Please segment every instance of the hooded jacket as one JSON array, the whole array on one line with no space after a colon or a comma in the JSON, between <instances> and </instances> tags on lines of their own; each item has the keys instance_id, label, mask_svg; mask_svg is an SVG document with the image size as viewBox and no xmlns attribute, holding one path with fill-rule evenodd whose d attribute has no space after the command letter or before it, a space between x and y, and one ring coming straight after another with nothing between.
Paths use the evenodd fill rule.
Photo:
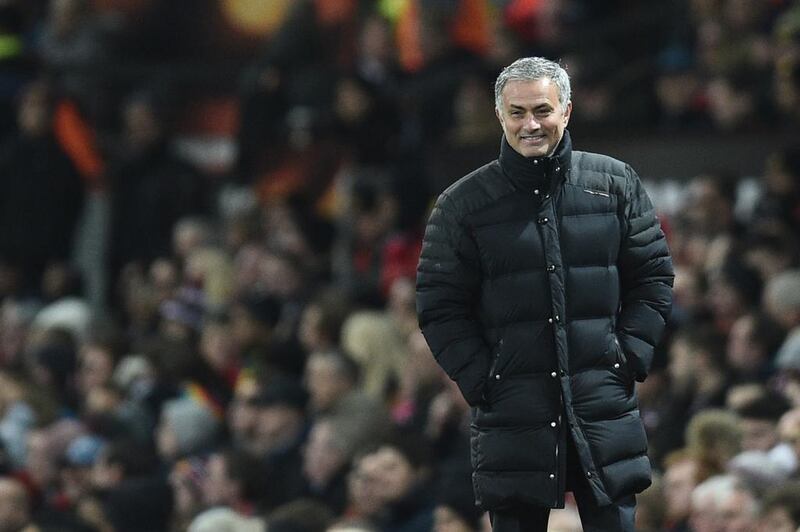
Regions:
<instances>
[{"instance_id":1,"label":"hooded jacket","mask_svg":"<svg viewBox=\"0 0 800 532\"><path fill-rule=\"evenodd\" d=\"M666 241L650 201L636 173L628 165L606 156L572 150L569 132L565 133L552 157L524 158L503 140L499 158L457 181L440 195L429 218L418 267L417 304L420 325L438 363L457 384L472 409L471 450L476 503L488 510L527 504L549 507L564 506L566 432L573 438L582 470L599 505L643 490L651 483L646 437L637 406L633 381L645 379L671 307L672 265Z\"/></svg>"}]
</instances>

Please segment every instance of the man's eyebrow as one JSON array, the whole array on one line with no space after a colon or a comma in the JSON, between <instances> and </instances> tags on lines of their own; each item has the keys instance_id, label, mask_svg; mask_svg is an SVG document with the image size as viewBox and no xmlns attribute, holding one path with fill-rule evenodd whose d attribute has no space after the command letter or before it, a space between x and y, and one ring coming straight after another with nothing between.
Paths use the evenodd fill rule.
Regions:
<instances>
[{"instance_id":1,"label":"man's eyebrow","mask_svg":"<svg viewBox=\"0 0 800 532\"><path fill-rule=\"evenodd\" d=\"M534 109L551 108L553 107L550 103L546 102L541 102L543 103L536 104L531 107ZM512 103L509 103L509 108L514 109L526 110L526 106L521 105Z\"/></svg>"}]
</instances>

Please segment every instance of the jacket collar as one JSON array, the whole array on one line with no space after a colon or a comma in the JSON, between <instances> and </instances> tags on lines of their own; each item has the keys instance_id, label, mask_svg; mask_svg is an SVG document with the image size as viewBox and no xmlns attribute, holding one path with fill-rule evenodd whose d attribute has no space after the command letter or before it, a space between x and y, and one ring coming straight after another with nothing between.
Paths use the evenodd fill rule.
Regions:
<instances>
[{"instance_id":1,"label":"jacket collar","mask_svg":"<svg viewBox=\"0 0 800 532\"><path fill-rule=\"evenodd\" d=\"M503 171L518 188L526 191L536 188L543 188L561 180L570 168L572 149L569 132L565 130L562 138L552 156L529 158L520 154L509 145L504 134L502 137L499 161Z\"/></svg>"}]
</instances>

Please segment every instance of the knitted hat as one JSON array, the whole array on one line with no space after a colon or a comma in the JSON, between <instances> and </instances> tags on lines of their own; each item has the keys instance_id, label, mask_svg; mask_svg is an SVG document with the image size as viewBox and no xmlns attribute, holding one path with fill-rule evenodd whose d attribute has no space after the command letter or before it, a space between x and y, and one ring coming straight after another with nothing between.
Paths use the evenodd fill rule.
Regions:
<instances>
[{"instance_id":1,"label":"knitted hat","mask_svg":"<svg viewBox=\"0 0 800 532\"><path fill-rule=\"evenodd\" d=\"M179 454L188 454L208 448L213 444L217 435L220 423L217 417L211 409L191 397L187 396L165 402L162 411L163 420L174 430L177 441Z\"/></svg>"}]
</instances>

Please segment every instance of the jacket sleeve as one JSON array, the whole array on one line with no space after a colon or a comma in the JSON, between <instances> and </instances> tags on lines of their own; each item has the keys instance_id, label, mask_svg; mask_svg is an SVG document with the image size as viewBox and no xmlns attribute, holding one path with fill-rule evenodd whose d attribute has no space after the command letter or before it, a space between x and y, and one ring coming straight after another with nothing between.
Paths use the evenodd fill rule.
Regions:
<instances>
[{"instance_id":1,"label":"jacket sleeve","mask_svg":"<svg viewBox=\"0 0 800 532\"><path fill-rule=\"evenodd\" d=\"M447 196L443 195L438 198L427 224L417 271L417 309L420 327L438 363L457 384L467 402L472 406L482 403L489 365L489 349L483 338L480 325L475 315L480 287L480 275L477 250L474 241L458 220Z\"/></svg>"},{"instance_id":2,"label":"jacket sleeve","mask_svg":"<svg viewBox=\"0 0 800 532\"><path fill-rule=\"evenodd\" d=\"M617 324L617 335L624 353L628 360L636 380L643 381L649 372L655 347L661 339L672 305L673 266L665 236L656 217L654 208L638 176L631 168L627 166L628 180L625 196L625 229L618 263L621 285L621 311Z\"/></svg>"}]
</instances>

